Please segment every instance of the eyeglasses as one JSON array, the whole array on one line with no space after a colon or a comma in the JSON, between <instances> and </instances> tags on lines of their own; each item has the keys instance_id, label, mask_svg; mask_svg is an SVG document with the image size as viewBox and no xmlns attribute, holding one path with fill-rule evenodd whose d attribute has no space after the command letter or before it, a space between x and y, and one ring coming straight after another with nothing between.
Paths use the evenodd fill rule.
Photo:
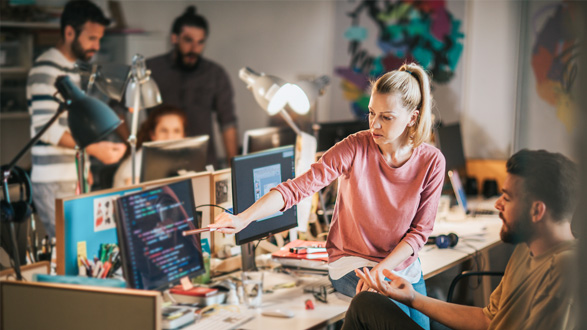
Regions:
<instances>
[{"instance_id":1,"label":"eyeglasses","mask_svg":"<svg viewBox=\"0 0 587 330\"><path fill-rule=\"evenodd\" d=\"M320 285L316 286L311 286L304 288L304 292L307 293L312 293L315 299L324 303L328 302L327 298L329 294L335 292L334 288L330 285L330 286L323 285Z\"/></svg>"}]
</instances>

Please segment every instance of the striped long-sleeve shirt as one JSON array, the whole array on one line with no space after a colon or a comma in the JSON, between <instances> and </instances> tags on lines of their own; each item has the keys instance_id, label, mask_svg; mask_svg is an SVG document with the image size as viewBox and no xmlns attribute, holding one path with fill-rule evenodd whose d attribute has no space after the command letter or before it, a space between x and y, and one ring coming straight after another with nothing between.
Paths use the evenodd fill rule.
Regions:
<instances>
[{"instance_id":1,"label":"striped long-sleeve shirt","mask_svg":"<svg viewBox=\"0 0 587 330\"><path fill-rule=\"evenodd\" d=\"M69 61L57 48L51 48L38 57L28 75L26 90L29 112L31 116L31 136L36 135L54 115L57 111L59 106L53 97L57 90L54 85L57 77L63 75L68 75L79 87L80 81L80 76L75 69L74 62ZM60 116L31 149L32 159L32 168L31 181L36 182L56 182L73 181L77 180L75 162L75 150L58 146L59 141L65 132L69 132L67 120L67 111Z\"/></svg>"}]
</instances>

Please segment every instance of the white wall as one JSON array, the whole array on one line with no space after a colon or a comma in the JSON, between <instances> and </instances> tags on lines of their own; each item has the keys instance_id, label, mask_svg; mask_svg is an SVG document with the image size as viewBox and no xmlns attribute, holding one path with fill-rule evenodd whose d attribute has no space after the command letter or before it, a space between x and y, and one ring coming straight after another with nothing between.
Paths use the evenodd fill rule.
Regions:
<instances>
[{"instance_id":1,"label":"white wall","mask_svg":"<svg viewBox=\"0 0 587 330\"><path fill-rule=\"evenodd\" d=\"M332 67L332 50L334 22L333 2L329 1L155 1L142 1L122 0L121 5L128 27L141 28L150 32L149 42L151 46L134 50L148 57L165 52L171 47L168 40L172 22L177 16L181 15L188 5L195 4L199 13L208 19L210 26L210 34L204 55L222 65L230 75L235 93L235 101L239 123L240 139L245 130L267 126L268 118L255 102L252 95L238 76L239 69L247 65L255 70L293 81L305 76L331 75ZM320 99L318 106L319 118L324 118L330 107L330 96L328 91ZM152 45L160 41L166 45L167 49L153 49Z\"/></svg>"},{"instance_id":2,"label":"white wall","mask_svg":"<svg viewBox=\"0 0 587 330\"><path fill-rule=\"evenodd\" d=\"M512 152L516 98L520 11L520 1L484 1L476 0L468 3L466 29L466 41L465 48L466 56L464 94L465 95L464 108L460 118L463 128L465 156L470 158L508 159Z\"/></svg>"},{"instance_id":3,"label":"white wall","mask_svg":"<svg viewBox=\"0 0 587 330\"><path fill-rule=\"evenodd\" d=\"M189 4L194 4L210 22L210 37L204 55L223 65L230 75L235 91L235 100L241 136L245 130L265 126L268 120L238 77L238 70L245 66L290 80L309 75L318 76L324 74L331 76L334 81L318 104L318 119L322 121L352 119L347 100L342 100L333 71L337 59L341 56L339 47L343 31L348 25L340 26L340 16L345 14L340 5L342 1L319 1L287 0L255 1L244 0L222 1L149 1L121 0L121 6L129 27L146 29L150 35L137 37L143 41L135 42L136 48L132 52L139 52L146 56L162 53L171 48L168 39L171 23ZM505 159L511 154L513 137L517 71L517 55L519 39L520 3L512 0L504 1L475 0L466 2L464 23L465 43L462 66L463 78L456 85L436 91L436 98L445 98L448 92L454 95L439 104L440 115L446 122L461 121L463 129L465 154L468 158L490 158ZM451 7L460 1L452 1Z\"/></svg>"}]
</instances>

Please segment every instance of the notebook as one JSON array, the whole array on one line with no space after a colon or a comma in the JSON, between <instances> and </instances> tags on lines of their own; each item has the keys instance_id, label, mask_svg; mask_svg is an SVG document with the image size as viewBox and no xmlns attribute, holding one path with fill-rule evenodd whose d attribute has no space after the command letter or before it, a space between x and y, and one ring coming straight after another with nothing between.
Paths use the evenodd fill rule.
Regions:
<instances>
[{"instance_id":1,"label":"notebook","mask_svg":"<svg viewBox=\"0 0 587 330\"><path fill-rule=\"evenodd\" d=\"M467 197L463 186L458 173L456 170L449 170L448 175L456 197L458 206L469 216L474 217L480 215L489 215L498 214L497 210L489 208L470 208L468 205Z\"/></svg>"}]
</instances>

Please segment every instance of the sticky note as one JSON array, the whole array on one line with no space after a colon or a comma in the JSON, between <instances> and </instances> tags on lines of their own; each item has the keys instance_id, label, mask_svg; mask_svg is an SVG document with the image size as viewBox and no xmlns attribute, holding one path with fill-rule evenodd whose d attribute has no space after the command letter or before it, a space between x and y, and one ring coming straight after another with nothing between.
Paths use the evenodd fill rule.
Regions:
<instances>
[{"instance_id":1,"label":"sticky note","mask_svg":"<svg viewBox=\"0 0 587 330\"><path fill-rule=\"evenodd\" d=\"M77 244L77 249L78 263L78 267L82 265L80 258L85 258L87 259L87 245L86 241L78 241Z\"/></svg>"}]
</instances>

